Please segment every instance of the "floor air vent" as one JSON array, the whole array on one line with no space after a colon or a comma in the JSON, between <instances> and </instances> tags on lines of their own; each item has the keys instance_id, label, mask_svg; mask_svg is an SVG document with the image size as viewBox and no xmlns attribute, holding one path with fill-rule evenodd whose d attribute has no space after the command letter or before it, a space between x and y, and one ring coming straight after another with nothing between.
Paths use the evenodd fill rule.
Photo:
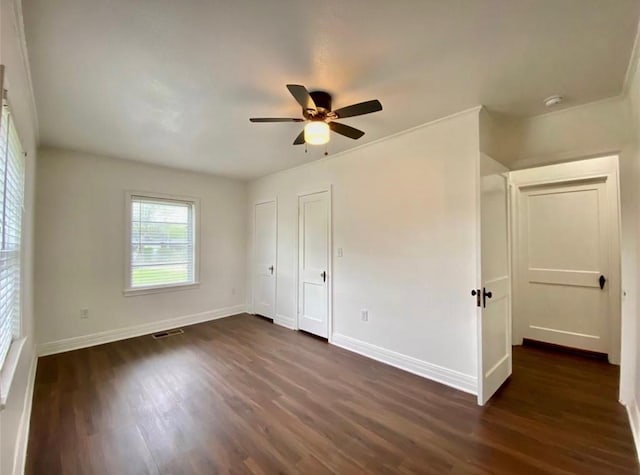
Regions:
<instances>
[{"instance_id":1,"label":"floor air vent","mask_svg":"<svg viewBox=\"0 0 640 475\"><path fill-rule=\"evenodd\" d=\"M170 330L159 332L152 334L153 339L161 339L166 338L172 336L183 334L185 332L181 329L174 329Z\"/></svg>"}]
</instances>

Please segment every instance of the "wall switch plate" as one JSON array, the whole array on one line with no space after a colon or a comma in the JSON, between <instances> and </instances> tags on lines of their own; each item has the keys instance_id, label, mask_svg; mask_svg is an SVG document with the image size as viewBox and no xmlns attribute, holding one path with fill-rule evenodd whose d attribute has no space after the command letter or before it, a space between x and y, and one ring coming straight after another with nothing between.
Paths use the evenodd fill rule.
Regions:
<instances>
[{"instance_id":1,"label":"wall switch plate","mask_svg":"<svg viewBox=\"0 0 640 475\"><path fill-rule=\"evenodd\" d=\"M361 311L361 320L365 322L368 322L369 319L368 310L364 309L362 310Z\"/></svg>"},{"instance_id":2,"label":"wall switch plate","mask_svg":"<svg viewBox=\"0 0 640 475\"><path fill-rule=\"evenodd\" d=\"M343 250L342 248L338 248L337 251L337 257L343 257Z\"/></svg>"},{"instance_id":3,"label":"wall switch plate","mask_svg":"<svg viewBox=\"0 0 640 475\"><path fill-rule=\"evenodd\" d=\"M87 308L84 308L80 309L80 318L83 319L88 319L89 317L89 309Z\"/></svg>"}]
</instances>

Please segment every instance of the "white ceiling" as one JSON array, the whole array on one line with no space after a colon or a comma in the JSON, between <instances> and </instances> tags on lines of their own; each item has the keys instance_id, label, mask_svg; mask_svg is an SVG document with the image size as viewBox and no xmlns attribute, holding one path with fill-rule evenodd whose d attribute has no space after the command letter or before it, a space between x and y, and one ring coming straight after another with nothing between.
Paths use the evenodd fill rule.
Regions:
<instances>
[{"instance_id":1,"label":"white ceiling","mask_svg":"<svg viewBox=\"0 0 640 475\"><path fill-rule=\"evenodd\" d=\"M250 124L249 116L300 116L300 109L285 87L288 82L331 91L335 108L377 97L382 103L384 111L343 121L367 132L358 142L334 135L328 151L334 153L479 104L506 114L534 115L546 112L541 99L557 92L566 96L565 107L620 94L635 35L640 4L637 0L237 0L24 0L25 28L35 90L42 144L242 178L255 177L321 157L324 148L312 147L306 155L303 147L290 145L301 129L301 124Z\"/></svg>"}]
</instances>

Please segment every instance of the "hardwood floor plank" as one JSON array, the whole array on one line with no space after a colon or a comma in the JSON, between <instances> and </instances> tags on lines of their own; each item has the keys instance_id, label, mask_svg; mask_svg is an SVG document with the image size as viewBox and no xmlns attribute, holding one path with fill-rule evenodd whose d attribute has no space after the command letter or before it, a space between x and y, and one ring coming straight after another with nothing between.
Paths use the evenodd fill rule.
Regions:
<instances>
[{"instance_id":1,"label":"hardwood floor plank","mask_svg":"<svg viewBox=\"0 0 640 475\"><path fill-rule=\"evenodd\" d=\"M245 314L184 328L186 333L157 341L147 336L41 358L38 362L26 472L31 475L84 474L297 474L519 474L638 474L638 464L625 410L617 401L619 368L600 361L538 348L514 347L514 374L487 406L479 408L472 396Z\"/></svg>"}]
</instances>

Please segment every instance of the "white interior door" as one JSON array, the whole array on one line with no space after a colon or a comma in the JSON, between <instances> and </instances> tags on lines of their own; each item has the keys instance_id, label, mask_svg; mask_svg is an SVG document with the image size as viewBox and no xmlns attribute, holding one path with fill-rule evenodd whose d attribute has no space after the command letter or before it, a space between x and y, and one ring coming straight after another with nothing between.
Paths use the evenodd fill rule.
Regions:
<instances>
[{"instance_id":1,"label":"white interior door","mask_svg":"<svg viewBox=\"0 0 640 475\"><path fill-rule=\"evenodd\" d=\"M299 273L298 308L298 328L313 334L326 338L328 337L329 289L330 227L330 196L328 191L299 196Z\"/></svg>"},{"instance_id":2,"label":"white interior door","mask_svg":"<svg viewBox=\"0 0 640 475\"><path fill-rule=\"evenodd\" d=\"M507 179L503 174L509 170L483 154L481 158L481 272L482 288L475 290L479 312L479 341L478 402L483 406L512 373L510 269L509 249L508 206Z\"/></svg>"},{"instance_id":3,"label":"white interior door","mask_svg":"<svg viewBox=\"0 0 640 475\"><path fill-rule=\"evenodd\" d=\"M609 286L605 280L609 278L610 264L609 260L610 234L606 179L601 179L519 188L517 209L519 238L518 267L518 317L521 321L522 337L555 344L603 353L609 353Z\"/></svg>"},{"instance_id":4,"label":"white interior door","mask_svg":"<svg viewBox=\"0 0 640 475\"><path fill-rule=\"evenodd\" d=\"M254 205L254 252L253 289L253 313L270 318L275 318L276 284L276 260L277 238L277 211L275 200Z\"/></svg>"}]
</instances>

